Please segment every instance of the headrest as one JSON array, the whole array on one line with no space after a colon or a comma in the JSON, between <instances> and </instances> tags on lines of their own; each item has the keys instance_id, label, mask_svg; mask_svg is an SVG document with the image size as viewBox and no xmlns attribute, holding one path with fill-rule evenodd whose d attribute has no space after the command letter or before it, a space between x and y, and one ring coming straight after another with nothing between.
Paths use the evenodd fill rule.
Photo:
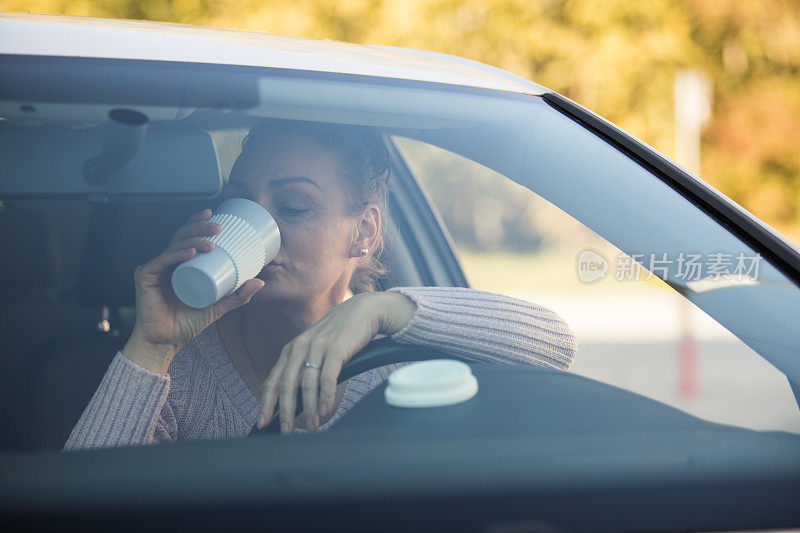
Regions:
<instances>
[{"instance_id":1,"label":"headrest","mask_svg":"<svg viewBox=\"0 0 800 533\"><path fill-rule=\"evenodd\" d=\"M158 255L168 244L176 230L185 223L191 215L205 208L213 208L220 202L219 198L178 202L133 202L96 205L91 214L83 250L78 287L78 299L81 304L95 307L105 305L112 307L133 306L135 302L134 296L133 275L135 268Z\"/></svg>"},{"instance_id":2,"label":"headrest","mask_svg":"<svg viewBox=\"0 0 800 533\"><path fill-rule=\"evenodd\" d=\"M73 290L77 276L80 250L90 207L86 202L63 201L5 201L0 204L0 290L4 297L29 297L36 294L52 297Z\"/></svg>"}]
</instances>

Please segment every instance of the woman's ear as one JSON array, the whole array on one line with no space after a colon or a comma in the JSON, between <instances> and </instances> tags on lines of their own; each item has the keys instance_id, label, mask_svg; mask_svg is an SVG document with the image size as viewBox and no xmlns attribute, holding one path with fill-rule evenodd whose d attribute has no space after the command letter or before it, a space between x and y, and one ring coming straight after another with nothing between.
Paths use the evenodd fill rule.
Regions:
<instances>
[{"instance_id":1,"label":"woman's ear","mask_svg":"<svg viewBox=\"0 0 800 533\"><path fill-rule=\"evenodd\" d=\"M350 253L351 257L361 257L367 255L374 250L377 243L381 228L381 216L380 211L376 205L368 205L360 217L357 223L355 240L351 248ZM367 254L362 252L367 249Z\"/></svg>"}]
</instances>

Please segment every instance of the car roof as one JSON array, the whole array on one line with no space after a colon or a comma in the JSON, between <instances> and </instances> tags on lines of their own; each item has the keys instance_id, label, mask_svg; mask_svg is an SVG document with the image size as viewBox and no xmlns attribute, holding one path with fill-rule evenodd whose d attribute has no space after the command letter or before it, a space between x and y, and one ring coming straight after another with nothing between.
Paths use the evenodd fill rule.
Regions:
<instances>
[{"instance_id":1,"label":"car roof","mask_svg":"<svg viewBox=\"0 0 800 533\"><path fill-rule=\"evenodd\" d=\"M475 87L529 94L541 94L549 91L544 87L524 78L482 63L451 55L421 50L378 45L361 45L336 41L158 22L0 12L0 54L109 58L171 61L267 67L395 78Z\"/></svg>"}]
</instances>

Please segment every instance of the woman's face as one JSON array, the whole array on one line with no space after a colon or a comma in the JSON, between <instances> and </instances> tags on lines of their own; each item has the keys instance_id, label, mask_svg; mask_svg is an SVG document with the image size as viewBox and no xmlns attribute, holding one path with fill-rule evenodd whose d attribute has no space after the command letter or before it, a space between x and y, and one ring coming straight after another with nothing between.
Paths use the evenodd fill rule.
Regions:
<instances>
[{"instance_id":1,"label":"woman's face","mask_svg":"<svg viewBox=\"0 0 800 533\"><path fill-rule=\"evenodd\" d=\"M240 156L232 169L226 193L227 198L240 197L251 199L266 208L275 219L280 229L281 247L273 262L262 270L258 277L265 281L265 287L252 298L257 301L276 300L304 303L345 293L353 268L351 255L357 233L358 219L350 213L347 192L339 176L339 161L335 153L313 139L294 134L256 139L249 145L247 153Z\"/></svg>"}]
</instances>

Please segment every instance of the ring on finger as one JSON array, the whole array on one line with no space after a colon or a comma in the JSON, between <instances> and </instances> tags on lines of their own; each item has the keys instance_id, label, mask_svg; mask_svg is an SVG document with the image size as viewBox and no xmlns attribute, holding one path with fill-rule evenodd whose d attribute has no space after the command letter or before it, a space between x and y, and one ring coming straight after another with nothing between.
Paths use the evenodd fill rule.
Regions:
<instances>
[{"instance_id":1,"label":"ring on finger","mask_svg":"<svg viewBox=\"0 0 800 533\"><path fill-rule=\"evenodd\" d=\"M304 363L304 367L307 368L313 368L318 370L322 368L318 365L309 361L307 361Z\"/></svg>"}]
</instances>

